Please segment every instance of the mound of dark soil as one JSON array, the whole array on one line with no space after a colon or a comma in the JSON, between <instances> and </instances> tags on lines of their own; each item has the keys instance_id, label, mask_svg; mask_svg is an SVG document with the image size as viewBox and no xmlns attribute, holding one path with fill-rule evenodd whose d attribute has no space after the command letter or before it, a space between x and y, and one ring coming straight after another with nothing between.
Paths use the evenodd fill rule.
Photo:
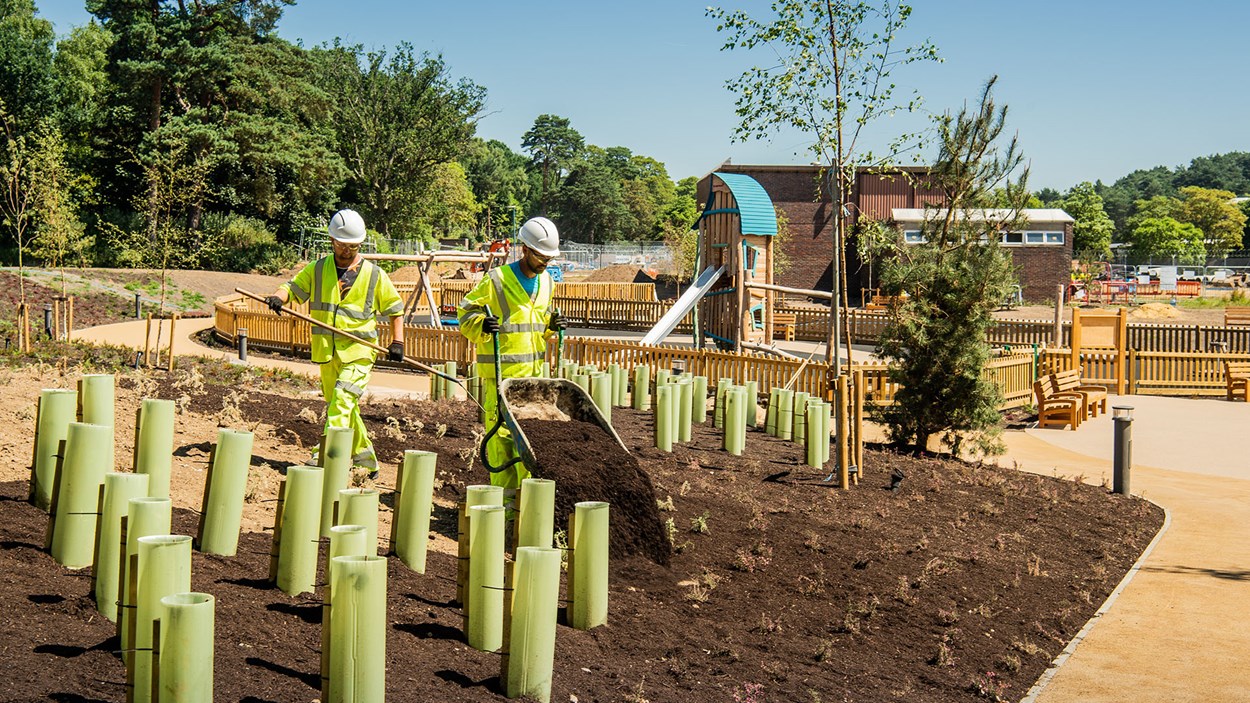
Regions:
<instances>
[{"instance_id":1,"label":"mound of dark soil","mask_svg":"<svg viewBox=\"0 0 1250 703\"><path fill-rule=\"evenodd\" d=\"M555 526L567 525L576 503L586 501L604 501L609 503L610 554L614 559L638 553L659 564L668 565L671 555L671 544L662 525L651 480L640 468L637 460L621 449L614 438L597 425L588 422L532 419L519 421L539 464L532 473L535 477L556 480Z\"/></svg>"}]
</instances>

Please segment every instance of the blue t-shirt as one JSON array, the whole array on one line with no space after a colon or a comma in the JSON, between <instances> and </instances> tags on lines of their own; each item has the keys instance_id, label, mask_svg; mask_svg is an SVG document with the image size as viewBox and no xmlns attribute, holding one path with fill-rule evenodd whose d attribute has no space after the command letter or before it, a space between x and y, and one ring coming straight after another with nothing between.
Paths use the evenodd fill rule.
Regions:
<instances>
[{"instance_id":1,"label":"blue t-shirt","mask_svg":"<svg viewBox=\"0 0 1250 703\"><path fill-rule=\"evenodd\" d=\"M527 294L532 297L537 289L539 278L538 276L531 277L527 277L523 272L519 261L508 264L512 269L518 281Z\"/></svg>"}]
</instances>

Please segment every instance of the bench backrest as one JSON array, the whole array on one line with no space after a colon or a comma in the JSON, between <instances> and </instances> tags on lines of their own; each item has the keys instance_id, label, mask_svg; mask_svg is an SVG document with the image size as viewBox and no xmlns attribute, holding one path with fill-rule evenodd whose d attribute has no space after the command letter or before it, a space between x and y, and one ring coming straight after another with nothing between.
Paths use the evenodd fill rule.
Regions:
<instances>
[{"instance_id":1,"label":"bench backrest","mask_svg":"<svg viewBox=\"0 0 1250 703\"><path fill-rule=\"evenodd\" d=\"M1231 362L1225 361L1225 369L1226 375L1246 375L1250 374L1250 362Z\"/></svg>"},{"instance_id":2,"label":"bench backrest","mask_svg":"<svg viewBox=\"0 0 1250 703\"><path fill-rule=\"evenodd\" d=\"M775 324L794 324L798 316L794 313L773 312L773 319Z\"/></svg>"},{"instance_id":3,"label":"bench backrest","mask_svg":"<svg viewBox=\"0 0 1250 703\"><path fill-rule=\"evenodd\" d=\"M1242 307L1227 307L1224 312L1225 326L1234 325L1250 325L1250 308Z\"/></svg>"},{"instance_id":4,"label":"bench backrest","mask_svg":"<svg viewBox=\"0 0 1250 703\"><path fill-rule=\"evenodd\" d=\"M1043 404L1058 392L1055 385L1054 377L1051 375L1042 375L1034 384L1034 391L1039 405Z\"/></svg>"},{"instance_id":5,"label":"bench backrest","mask_svg":"<svg viewBox=\"0 0 1250 703\"><path fill-rule=\"evenodd\" d=\"M1074 389L1082 385L1079 370L1072 369L1066 371L1058 372L1050 376L1053 380L1054 386L1057 392Z\"/></svg>"}]
</instances>

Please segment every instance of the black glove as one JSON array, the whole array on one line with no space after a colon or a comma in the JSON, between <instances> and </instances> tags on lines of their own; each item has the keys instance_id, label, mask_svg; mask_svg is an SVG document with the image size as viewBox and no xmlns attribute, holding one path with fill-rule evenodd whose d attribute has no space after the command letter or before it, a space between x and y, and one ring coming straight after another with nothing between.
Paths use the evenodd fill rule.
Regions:
<instances>
[{"instance_id":1,"label":"black glove","mask_svg":"<svg viewBox=\"0 0 1250 703\"><path fill-rule=\"evenodd\" d=\"M487 315L483 321L482 329L485 334L494 334L499 332L500 328L500 323L498 318L492 315Z\"/></svg>"},{"instance_id":2,"label":"black glove","mask_svg":"<svg viewBox=\"0 0 1250 703\"><path fill-rule=\"evenodd\" d=\"M265 302L272 312L276 314L281 314L284 304L281 298L275 295L271 295L265 298Z\"/></svg>"},{"instance_id":3,"label":"black glove","mask_svg":"<svg viewBox=\"0 0 1250 703\"><path fill-rule=\"evenodd\" d=\"M549 320L548 329L552 331L563 331L568 327L567 322L559 312L553 312Z\"/></svg>"},{"instance_id":4,"label":"black glove","mask_svg":"<svg viewBox=\"0 0 1250 703\"><path fill-rule=\"evenodd\" d=\"M395 341L388 346L386 359L391 362L402 362L404 358L404 352L405 350L403 342Z\"/></svg>"}]
</instances>

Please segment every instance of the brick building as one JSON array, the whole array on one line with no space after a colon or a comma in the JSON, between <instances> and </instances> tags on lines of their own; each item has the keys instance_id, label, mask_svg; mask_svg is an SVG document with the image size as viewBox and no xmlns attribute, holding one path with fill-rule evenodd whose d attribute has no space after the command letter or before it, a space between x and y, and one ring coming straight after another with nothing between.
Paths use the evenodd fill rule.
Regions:
<instances>
[{"instance_id":1,"label":"brick building","mask_svg":"<svg viewBox=\"0 0 1250 703\"><path fill-rule=\"evenodd\" d=\"M821 167L811 165L745 165L724 163L715 171L749 175L759 183L788 220L789 238L780 247L790 266L775 278L781 286L831 291L832 266L833 203L820 177ZM1030 233L1020 233L1022 242L1013 242L1014 234L1007 239L1025 298L1031 300L1053 298L1057 285L1068 283L1072 253L1072 218L1060 210L1025 211L1030 223ZM929 205L941 205L944 199L940 192L924 185L925 167L902 167L886 173L863 169L857 175L849 209L852 218L867 216L877 220L898 223L895 211L918 211ZM848 286L852 304L858 304L860 288L876 287L875 273L870 263L861 261L852 241L847 247ZM705 203L711 178L710 173L699 181L699 200ZM1062 232L1062 241L1058 242L1057 232Z\"/></svg>"}]
</instances>

